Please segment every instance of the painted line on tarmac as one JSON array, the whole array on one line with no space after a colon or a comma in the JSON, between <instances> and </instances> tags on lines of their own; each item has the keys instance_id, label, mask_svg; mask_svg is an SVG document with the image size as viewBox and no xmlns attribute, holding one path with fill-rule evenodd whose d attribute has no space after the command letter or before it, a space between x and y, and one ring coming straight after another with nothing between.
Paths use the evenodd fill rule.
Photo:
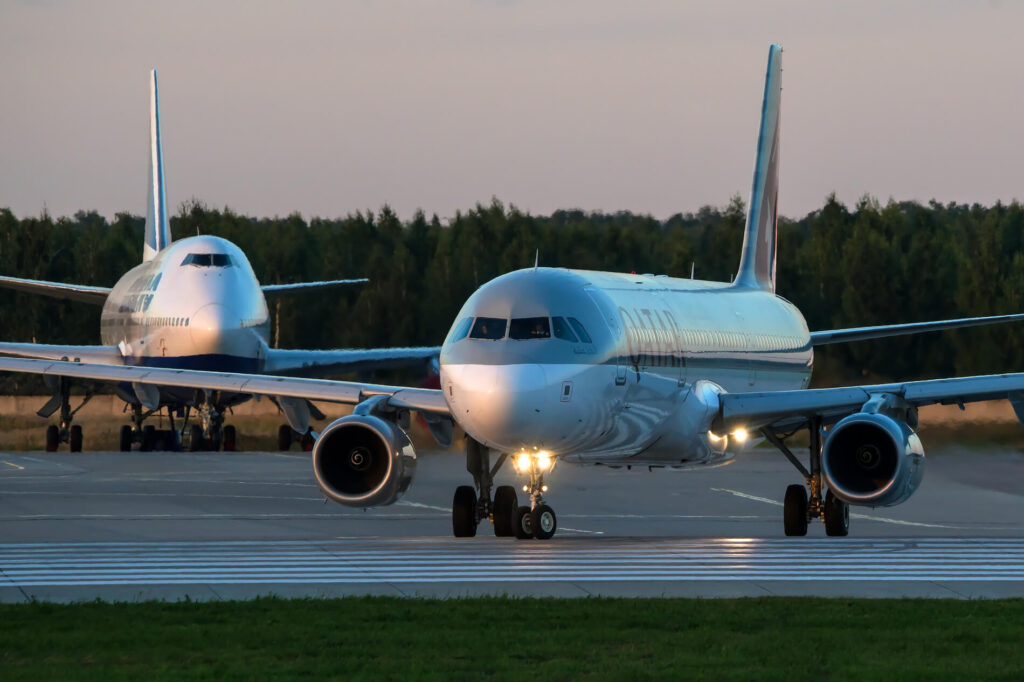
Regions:
<instances>
[{"instance_id":1,"label":"painted line on tarmac","mask_svg":"<svg viewBox=\"0 0 1024 682\"><path fill-rule=\"evenodd\" d=\"M851 512L849 517L898 525L931 528L956 529L958 526L925 523L921 522L914 522L896 519L868 515ZM753 495L730 489L722 488L711 488L712 491L728 493L738 497L769 504L782 507L783 503L776 500Z\"/></svg>"},{"instance_id":2,"label":"painted line on tarmac","mask_svg":"<svg viewBox=\"0 0 1024 682\"><path fill-rule=\"evenodd\" d=\"M26 467L11 462L6 460L3 460L2 462L16 469L20 470L24 470L25 468Z\"/></svg>"}]
</instances>

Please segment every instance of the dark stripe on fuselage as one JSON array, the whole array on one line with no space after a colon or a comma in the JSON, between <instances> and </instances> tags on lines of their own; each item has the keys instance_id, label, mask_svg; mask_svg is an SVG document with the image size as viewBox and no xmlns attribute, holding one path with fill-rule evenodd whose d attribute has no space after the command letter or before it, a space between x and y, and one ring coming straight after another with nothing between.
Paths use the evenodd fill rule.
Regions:
<instances>
[{"instance_id":1,"label":"dark stripe on fuselage","mask_svg":"<svg viewBox=\"0 0 1024 682\"><path fill-rule=\"evenodd\" d=\"M166 357L162 356L149 356L138 358L138 365L149 367L160 368L213 371L240 373L258 373L262 370L260 360L252 357L243 357L218 354L207 354L205 355L179 356Z\"/></svg>"}]
</instances>

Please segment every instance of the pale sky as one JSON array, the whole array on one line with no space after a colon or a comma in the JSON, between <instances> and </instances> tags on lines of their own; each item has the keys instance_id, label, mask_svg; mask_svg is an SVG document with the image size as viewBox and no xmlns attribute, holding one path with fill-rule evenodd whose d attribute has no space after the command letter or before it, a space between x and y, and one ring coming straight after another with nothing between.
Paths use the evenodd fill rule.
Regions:
<instances>
[{"instance_id":1,"label":"pale sky","mask_svg":"<svg viewBox=\"0 0 1024 682\"><path fill-rule=\"evenodd\" d=\"M650 213L659 218L727 202L735 192L747 199L769 42L784 45L780 213L795 217L821 206L828 192L851 204L864 194L905 199L990 203L1024 198L1024 2L908 1L715 2L575 0L244 1L96 2L0 0L0 204L20 216L94 209L110 217L119 210L145 214L149 68L159 69L168 202L173 210L192 197L248 215L340 216L388 203L405 219L418 208L444 217L495 197L537 214L563 208Z\"/></svg>"}]
</instances>

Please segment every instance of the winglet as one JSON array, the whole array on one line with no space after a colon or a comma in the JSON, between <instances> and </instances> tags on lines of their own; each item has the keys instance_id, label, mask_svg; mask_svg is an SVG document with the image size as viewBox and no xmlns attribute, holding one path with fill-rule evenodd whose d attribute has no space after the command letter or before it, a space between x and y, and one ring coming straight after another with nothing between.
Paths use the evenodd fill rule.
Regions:
<instances>
[{"instance_id":1,"label":"winglet","mask_svg":"<svg viewBox=\"0 0 1024 682\"><path fill-rule=\"evenodd\" d=\"M168 245L171 241L167 215L159 111L157 73L155 69L151 71L150 88L150 103L151 107L150 126L150 155L147 212L145 227L145 238L143 260L148 261L154 258L156 254Z\"/></svg>"},{"instance_id":2,"label":"winglet","mask_svg":"<svg viewBox=\"0 0 1024 682\"><path fill-rule=\"evenodd\" d=\"M735 281L736 286L774 291L776 276L776 234L779 173L779 142L782 46L771 45L769 53L761 120L750 201L739 271Z\"/></svg>"}]
</instances>

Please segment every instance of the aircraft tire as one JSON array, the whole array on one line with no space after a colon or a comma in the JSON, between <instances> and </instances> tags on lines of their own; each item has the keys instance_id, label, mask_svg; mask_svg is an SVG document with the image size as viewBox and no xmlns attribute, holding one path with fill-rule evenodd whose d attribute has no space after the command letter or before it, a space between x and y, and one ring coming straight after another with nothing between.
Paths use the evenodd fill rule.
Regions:
<instances>
[{"instance_id":1,"label":"aircraft tire","mask_svg":"<svg viewBox=\"0 0 1024 682\"><path fill-rule=\"evenodd\" d=\"M506 485L498 487L495 491L493 507L493 525L495 537L510 537L514 535L515 515L518 509L518 502L516 490L513 486Z\"/></svg>"},{"instance_id":2,"label":"aircraft tire","mask_svg":"<svg viewBox=\"0 0 1024 682\"><path fill-rule=\"evenodd\" d=\"M826 495L824 506L824 517L826 532L827 535L833 537L844 537L848 535L849 531L849 505L838 498L829 490Z\"/></svg>"},{"instance_id":3,"label":"aircraft tire","mask_svg":"<svg viewBox=\"0 0 1024 682\"><path fill-rule=\"evenodd\" d=\"M807 493L804 485L794 484L787 487L784 500L784 530L786 536L806 536L808 527L807 510L808 506Z\"/></svg>"},{"instance_id":4,"label":"aircraft tire","mask_svg":"<svg viewBox=\"0 0 1024 682\"><path fill-rule=\"evenodd\" d=\"M151 424L144 426L142 436L142 445L141 450L145 452L152 452L156 445L156 429L154 425Z\"/></svg>"},{"instance_id":5,"label":"aircraft tire","mask_svg":"<svg viewBox=\"0 0 1024 682\"><path fill-rule=\"evenodd\" d=\"M203 428L199 425L195 424L190 427L190 431L189 452L200 452L203 448Z\"/></svg>"},{"instance_id":6,"label":"aircraft tire","mask_svg":"<svg viewBox=\"0 0 1024 682\"><path fill-rule=\"evenodd\" d=\"M530 539L534 537L533 532L533 522L532 511L530 506L519 506L516 512L513 530L517 539Z\"/></svg>"},{"instance_id":7,"label":"aircraft tire","mask_svg":"<svg viewBox=\"0 0 1024 682\"><path fill-rule=\"evenodd\" d=\"M119 434L119 444L121 452L128 452L131 450L132 442L132 427L129 425L122 425Z\"/></svg>"},{"instance_id":8,"label":"aircraft tire","mask_svg":"<svg viewBox=\"0 0 1024 682\"><path fill-rule=\"evenodd\" d=\"M47 452L56 452L59 445L59 428L55 425L52 424L47 426L46 431L45 448Z\"/></svg>"},{"instance_id":9,"label":"aircraft tire","mask_svg":"<svg viewBox=\"0 0 1024 682\"><path fill-rule=\"evenodd\" d=\"M477 528L476 509L477 503L476 494L474 488L470 486L458 486L454 494L452 512L453 533L455 537L475 537Z\"/></svg>"},{"instance_id":10,"label":"aircraft tire","mask_svg":"<svg viewBox=\"0 0 1024 682\"><path fill-rule=\"evenodd\" d=\"M223 429L223 450L226 452L232 452L236 451L237 443L237 431L235 425L226 425Z\"/></svg>"},{"instance_id":11,"label":"aircraft tire","mask_svg":"<svg viewBox=\"0 0 1024 682\"><path fill-rule=\"evenodd\" d=\"M531 522L534 538L542 540L547 540L554 536L557 529L557 521L556 516L552 508L545 504L540 504L531 511Z\"/></svg>"},{"instance_id":12,"label":"aircraft tire","mask_svg":"<svg viewBox=\"0 0 1024 682\"><path fill-rule=\"evenodd\" d=\"M283 451L288 451L291 447L293 439L293 434L290 425L286 424L283 424L279 426L277 438L278 450Z\"/></svg>"},{"instance_id":13,"label":"aircraft tire","mask_svg":"<svg viewBox=\"0 0 1024 682\"><path fill-rule=\"evenodd\" d=\"M72 425L70 429L69 438L69 447L70 451L79 453L82 451L83 441L83 436L82 427L79 425Z\"/></svg>"}]
</instances>

